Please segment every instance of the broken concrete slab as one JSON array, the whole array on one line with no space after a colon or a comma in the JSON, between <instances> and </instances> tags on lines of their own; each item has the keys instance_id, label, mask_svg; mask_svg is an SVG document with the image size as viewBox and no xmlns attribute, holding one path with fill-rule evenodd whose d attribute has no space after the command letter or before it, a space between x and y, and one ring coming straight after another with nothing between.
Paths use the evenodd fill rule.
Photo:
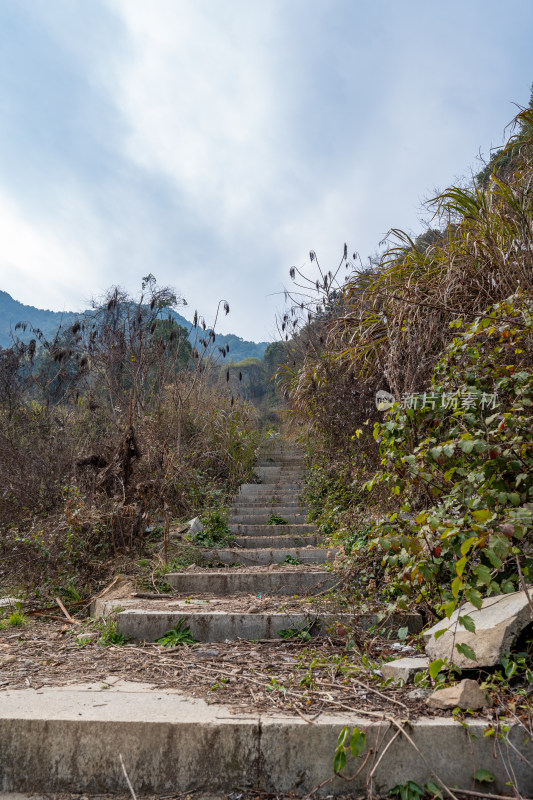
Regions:
<instances>
[{"instance_id":1,"label":"broken concrete slab","mask_svg":"<svg viewBox=\"0 0 533 800\"><path fill-rule=\"evenodd\" d=\"M416 674L425 670L429 667L429 659L425 656L415 656L411 657L406 657L385 663L380 667L382 675L386 680L391 678L396 681L403 681L403 683L409 682Z\"/></svg>"},{"instance_id":2,"label":"broken concrete slab","mask_svg":"<svg viewBox=\"0 0 533 800\"><path fill-rule=\"evenodd\" d=\"M502 657L510 650L516 639L526 626L533 622L533 616L526 593L524 591L484 598L480 610L470 603L466 603L454 612L449 620L443 619L423 634L427 654L431 660L440 659L447 660L448 664L463 668L490 667L500 663ZM476 662L457 651L457 644L467 644L476 654ZM475 632L467 631L458 621L459 616L470 616L475 626ZM435 635L443 630L447 631L437 639Z\"/></svg>"},{"instance_id":3,"label":"broken concrete slab","mask_svg":"<svg viewBox=\"0 0 533 800\"><path fill-rule=\"evenodd\" d=\"M195 535L203 531L203 526L199 518L195 517L187 522L188 529L189 535Z\"/></svg>"},{"instance_id":4,"label":"broken concrete slab","mask_svg":"<svg viewBox=\"0 0 533 800\"><path fill-rule=\"evenodd\" d=\"M439 709L452 709L458 707L464 710L470 709L475 711L488 706L487 698L485 693L481 688L477 681L469 679L464 679L454 686L449 687L437 690L427 698L426 703L430 708Z\"/></svg>"}]
</instances>

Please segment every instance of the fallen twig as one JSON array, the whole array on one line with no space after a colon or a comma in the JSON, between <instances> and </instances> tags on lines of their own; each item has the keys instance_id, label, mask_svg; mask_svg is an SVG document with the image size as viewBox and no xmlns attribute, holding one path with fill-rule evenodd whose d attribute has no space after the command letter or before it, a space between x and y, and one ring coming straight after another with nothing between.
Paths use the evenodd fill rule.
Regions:
<instances>
[{"instance_id":1,"label":"fallen twig","mask_svg":"<svg viewBox=\"0 0 533 800\"><path fill-rule=\"evenodd\" d=\"M56 597L55 599L59 607L69 622L79 625L80 621L73 618L68 611L64 605L59 597Z\"/></svg>"},{"instance_id":2,"label":"fallen twig","mask_svg":"<svg viewBox=\"0 0 533 800\"><path fill-rule=\"evenodd\" d=\"M466 795L474 797L484 798L488 798L488 800L516 800L516 796L506 795L501 795L485 792L479 792L474 790L457 789L456 792L460 795ZM521 800L532 800L532 798L521 797Z\"/></svg>"},{"instance_id":3,"label":"fallen twig","mask_svg":"<svg viewBox=\"0 0 533 800\"><path fill-rule=\"evenodd\" d=\"M123 754L119 753L119 757L122 769L129 789L132 796L133 800L137 800L137 798L134 790L126 770L122 755Z\"/></svg>"}]
</instances>

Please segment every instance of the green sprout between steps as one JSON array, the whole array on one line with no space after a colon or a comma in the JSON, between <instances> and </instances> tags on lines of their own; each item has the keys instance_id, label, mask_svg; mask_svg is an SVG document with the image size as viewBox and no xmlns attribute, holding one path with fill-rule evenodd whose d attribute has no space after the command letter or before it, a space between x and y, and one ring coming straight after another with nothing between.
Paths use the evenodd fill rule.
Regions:
<instances>
[{"instance_id":1,"label":"green sprout between steps","mask_svg":"<svg viewBox=\"0 0 533 800\"><path fill-rule=\"evenodd\" d=\"M285 525L289 524L288 521L283 518L280 515L272 513L274 514L271 514L268 521L267 522L268 525Z\"/></svg>"},{"instance_id":2,"label":"green sprout between steps","mask_svg":"<svg viewBox=\"0 0 533 800\"><path fill-rule=\"evenodd\" d=\"M279 563L283 564L296 565L300 565L302 562L297 558L289 554L286 557L282 562Z\"/></svg>"},{"instance_id":3,"label":"green sprout between steps","mask_svg":"<svg viewBox=\"0 0 533 800\"><path fill-rule=\"evenodd\" d=\"M299 628L298 627L290 628L279 631L279 635L282 639L289 640L309 641L312 637L312 631L318 621L316 618Z\"/></svg>"},{"instance_id":4,"label":"green sprout between steps","mask_svg":"<svg viewBox=\"0 0 533 800\"><path fill-rule=\"evenodd\" d=\"M188 646L197 643L197 641L192 635L189 627L185 625L185 621L182 618L174 627L157 640L157 643L165 647L172 647L180 645Z\"/></svg>"},{"instance_id":5,"label":"green sprout between steps","mask_svg":"<svg viewBox=\"0 0 533 800\"><path fill-rule=\"evenodd\" d=\"M425 798L431 798L431 800L442 800L443 795L442 792L436 784L432 782L425 783L423 788L413 781L408 781L404 784L398 784L389 791L388 797L396 797L400 800L422 800Z\"/></svg>"}]
</instances>

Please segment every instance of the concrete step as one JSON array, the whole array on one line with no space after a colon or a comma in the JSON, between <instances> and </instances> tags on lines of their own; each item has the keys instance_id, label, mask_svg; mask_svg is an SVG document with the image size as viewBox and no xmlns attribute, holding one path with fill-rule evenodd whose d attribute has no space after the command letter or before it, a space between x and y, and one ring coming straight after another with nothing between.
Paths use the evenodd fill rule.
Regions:
<instances>
[{"instance_id":1,"label":"concrete step","mask_svg":"<svg viewBox=\"0 0 533 800\"><path fill-rule=\"evenodd\" d=\"M281 484L277 483L254 483L242 484L238 496L250 495L251 496L260 496L268 494L273 495L278 495L297 496L303 491L303 481L290 483L288 481Z\"/></svg>"},{"instance_id":2,"label":"concrete step","mask_svg":"<svg viewBox=\"0 0 533 800\"><path fill-rule=\"evenodd\" d=\"M243 523L231 523L229 526L231 532L243 536L282 535L299 535L316 532L316 525L304 523L300 524L274 525ZM283 533L279 534L282 529Z\"/></svg>"},{"instance_id":3,"label":"concrete step","mask_svg":"<svg viewBox=\"0 0 533 800\"><path fill-rule=\"evenodd\" d=\"M254 469L255 472L261 471L262 472L268 473L269 470L273 472L280 472L284 475L305 475L305 467L297 467L290 464L265 464L261 466L256 465Z\"/></svg>"},{"instance_id":4,"label":"concrete step","mask_svg":"<svg viewBox=\"0 0 533 800\"><path fill-rule=\"evenodd\" d=\"M283 564L287 558L295 559L303 565L312 564L322 564L332 560L339 550L308 546L300 548L259 548L255 549L235 548L221 548L204 551L205 557L210 561L216 561L226 564L241 564L245 566L265 566L273 564Z\"/></svg>"},{"instance_id":5,"label":"concrete step","mask_svg":"<svg viewBox=\"0 0 533 800\"><path fill-rule=\"evenodd\" d=\"M335 585L338 579L331 572L303 568L296 570L251 571L233 571L227 570L219 571L168 573L166 579L171 587L181 594L200 594L204 593L224 596L242 593L250 593L268 595L310 595L325 591Z\"/></svg>"},{"instance_id":6,"label":"concrete step","mask_svg":"<svg viewBox=\"0 0 533 800\"><path fill-rule=\"evenodd\" d=\"M235 538L234 543L236 546L248 549L251 548L269 548L286 547L290 548L297 547L316 546L321 544L325 536L309 534L300 536L279 535L267 536L243 536Z\"/></svg>"},{"instance_id":7,"label":"concrete step","mask_svg":"<svg viewBox=\"0 0 533 800\"><path fill-rule=\"evenodd\" d=\"M494 739L485 735L487 719L471 717L463 728L451 717L411 718L408 726L409 737L398 735L389 720L373 720L357 713L357 701L347 693L346 702L354 711L324 712L314 719L305 720L295 714L233 713L231 707L186 696L176 690L165 690L145 684L119 681L109 688L100 683L3 691L0 706L0 785L3 792L75 796L130 796L121 760L137 797L197 795L198 786L205 797L227 797L254 790L264 795L289 794L296 797L366 796L370 784L375 796L385 796L393 787L411 780L421 785L436 780L435 775L446 785L480 792L480 786L473 777L473 765L495 765L491 794L510 795L509 774L513 775L517 797L533 796L533 742L524 735L524 727L510 722L509 739L513 747L505 745L505 763L494 758ZM357 777L347 785L345 778L333 776L332 765L338 736L344 725L366 731L366 747L354 767Z\"/></svg>"},{"instance_id":8,"label":"concrete step","mask_svg":"<svg viewBox=\"0 0 533 800\"><path fill-rule=\"evenodd\" d=\"M230 510L240 511L244 510L253 512L257 511L262 512L277 512L281 510L285 510L292 511L302 509L304 505L297 499L292 499L281 501L274 498L270 502L268 498L260 497L256 499L244 498L239 497L234 499L233 503Z\"/></svg>"},{"instance_id":9,"label":"concrete step","mask_svg":"<svg viewBox=\"0 0 533 800\"><path fill-rule=\"evenodd\" d=\"M304 506L293 503L290 507L283 503L265 504L264 499L261 504L238 504L235 508L235 513L240 514L262 515L268 517L274 513L273 508L277 509L277 512L285 511L288 514L293 514L306 515L307 512Z\"/></svg>"},{"instance_id":10,"label":"concrete step","mask_svg":"<svg viewBox=\"0 0 533 800\"><path fill-rule=\"evenodd\" d=\"M283 480L292 481L302 480L304 476L304 470L284 469L280 467L269 466L267 467L256 467L254 470L255 474L264 482L270 482Z\"/></svg>"},{"instance_id":11,"label":"concrete step","mask_svg":"<svg viewBox=\"0 0 533 800\"><path fill-rule=\"evenodd\" d=\"M265 502L269 504L274 503L294 503L299 502L302 492L302 488L300 487L290 490L285 491L260 484L261 491L254 490L252 491L246 490L234 496L234 501L241 502Z\"/></svg>"},{"instance_id":12,"label":"concrete step","mask_svg":"<svg viewBox=\"0 0 533 800\"><path fill-rule=\"evenodd\" d=\"M304 470L305 468L305 461L301 458L287 458L277 457L273 459L267 458L261 458L256 462L256 466L272 466L295 467Z\"/></svg>"},{"instance_id":13,"label":"concrete step","mask_svg":"<svg viewBox=\"0 0 533 800\"><path fill-rule=\"evenodd\" d=\"M280 504L265 505L264 501L256 504L244 503L234 505L229 509L228 514L261 514L267 519L273 514L281 516L284 514L298 514L307 513L302 505L295 503L290 505Z\"/></svg>"},{"instance_id":14,"label":"concrete step","mask_svg":"<svg viewBox=\"0 0 533 800\"><path fill-rule=\"evenodd\" d=\"M155 641L181 622L190 629L192 636L199 642L216 642L241 639L257 640L278 638L281 631L309 626L314 622L311 632L314 636L325 635L337 622L348 626L356 621L359 626L369 628L377 622L376 614L361 615L355 618L349 614L320 613L316 615L295 612L265 613L235 613L204 611L182 611L142 610L124 610L117 615L117 630L124 636L135 641Z\"/></svg>"},{"instance_id":15,"label":"concrete step","mask_svg":"<svg viewBox=\"0 0 533 800\"><path fill-rule=\"evenodd\" d=\"M267 511L260 513L237 513L239 514L231 513L228 516L228 522L230 525L235 524L267 524L270 516L273 513ZM302 513L287 513L287 512L281 515L287 524L306 524L306 514ZM274 527L273 525L268 527Z\"/></svg>"}]
</instances>

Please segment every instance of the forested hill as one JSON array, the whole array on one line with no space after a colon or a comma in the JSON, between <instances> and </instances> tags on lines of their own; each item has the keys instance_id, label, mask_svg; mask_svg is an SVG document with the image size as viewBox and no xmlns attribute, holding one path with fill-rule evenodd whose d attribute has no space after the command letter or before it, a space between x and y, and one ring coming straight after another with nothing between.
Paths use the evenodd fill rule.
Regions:
<instances>
[{"instance_id":1,"label":"forested hill","mask_svg":"<svg viewBox=\"0 0 533 800\"><path fill-rule=\"evenodd\" d=\"M80 313L74 312L58 312L40 309L23 304L13 298L6 292L0 290L0 347L9 347L12 342L11 334L18 322L25 322L34 327L40 329L46 338L53 338L60 324L65 326L72 325L77 319L88 318L93 313L90 309ZM262 358L268 342L259 342L247 341L233 334L217 334L215 339L220 346L229 345L229 353L228 360L237 361L252 357ZM190 329L193 324L177 312L171 312L177 323ZM32 336L31 332L18 330L17 334L24 340L29 340Z\"/></svg>"}]
</instances>

